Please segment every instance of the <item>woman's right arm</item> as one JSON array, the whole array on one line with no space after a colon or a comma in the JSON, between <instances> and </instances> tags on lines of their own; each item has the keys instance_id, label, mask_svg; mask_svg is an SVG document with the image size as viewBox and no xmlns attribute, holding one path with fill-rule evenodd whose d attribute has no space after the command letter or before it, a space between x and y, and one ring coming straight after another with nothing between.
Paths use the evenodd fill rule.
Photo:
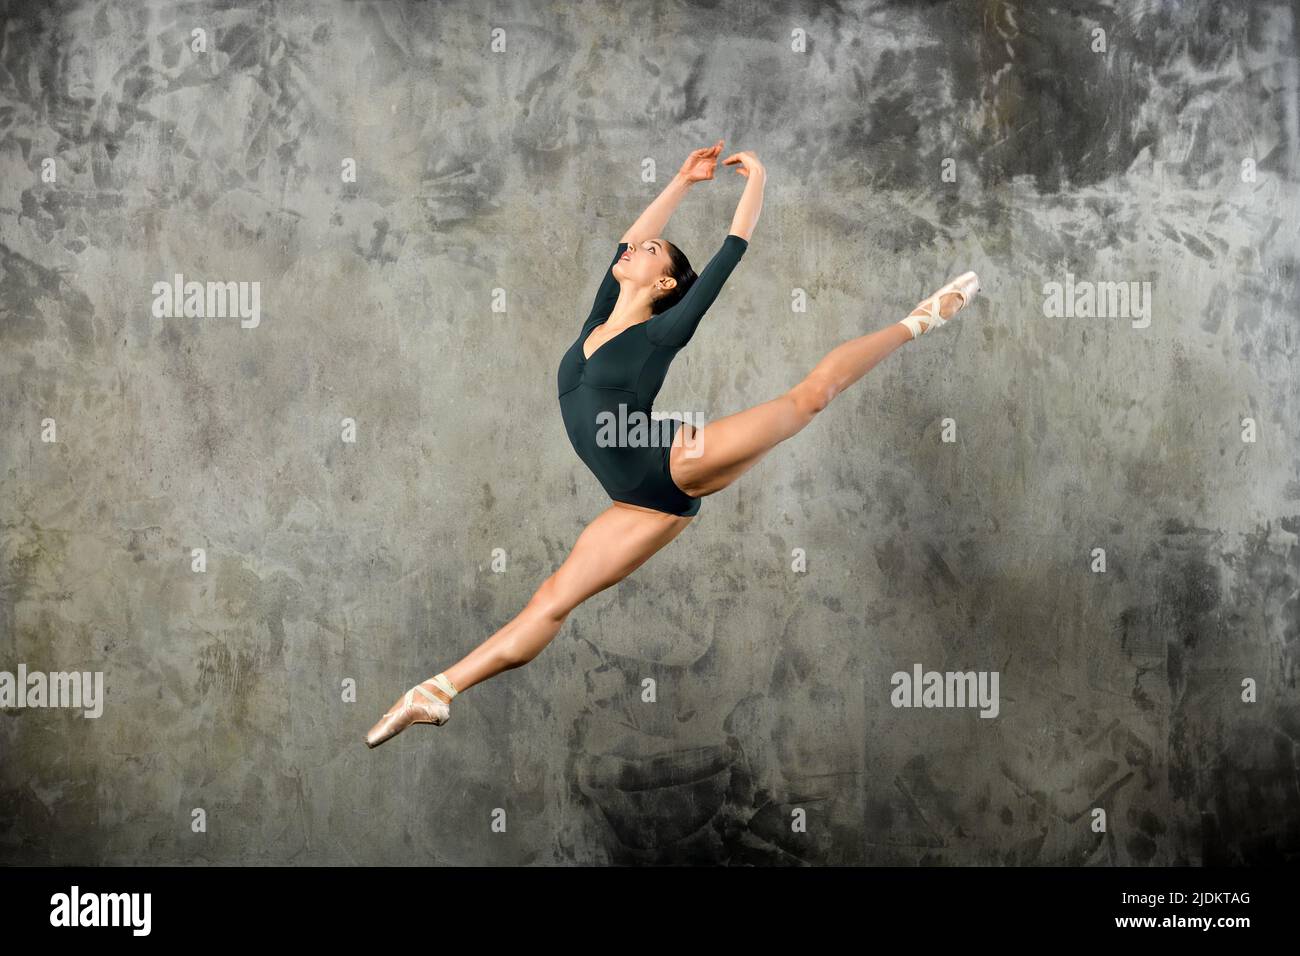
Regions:
<instances>
[{"instance_id":1,"label":"woman's right arm","mask_svg":"<svg viewBox=\"0 0 1300 956\"><path fill-rule=\"evenodd\" d=\"M734 154L723 161L725 165L733 165L740 174L746 176L747 182L732 221L730 232L748 241L751 237L761 212L766 176L765 168L752 151L742 151Z\"/></svg>"},{"instance_id":2,"label":"woman's right arm","mask_svg":"<svg viewBox=\"0 0 1300 956\"><path fill-rule=\"evenodd\" d=\"M611 313L619 295L620 287L618 281L612 274L612 269L628 246L627 242L620 242L616 247L613 257L603 276L587 318L588 322L598 317L603 319Z\"/></svg>"}]
</instances>

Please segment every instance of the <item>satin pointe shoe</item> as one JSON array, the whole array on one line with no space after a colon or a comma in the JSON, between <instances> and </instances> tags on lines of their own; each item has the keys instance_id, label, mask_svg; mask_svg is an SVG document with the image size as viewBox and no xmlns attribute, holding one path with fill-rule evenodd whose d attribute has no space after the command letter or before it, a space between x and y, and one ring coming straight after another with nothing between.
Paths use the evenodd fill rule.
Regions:
<instances>
[{"instance_id":1,"label":"satin pointe shoe","mask_svg":"<svg viewBox=\"0 0 1300 956\"><path fill-rule=\"evenodd\" d=\"M366 734L367 747L374 748L416 723L443 725L450 719L450 704L435 694L432 688L436 688L451 696L450 691L435 677L416 685L405 692L390 709Z\"/></svg>"},{"instance_id":2,"label":"satin pointe shoe","mask_svg":"<svg viewBox=\"0 0 1300 956\"><path fill-rule=\"evenodd\" d=\"M924 333L941 326L955 317L958 312L967 305L970 299L980 288L979 278L975 272L969 271L954 279L920 303L909 316L901 321L911 332L914 340ZM945 318L941 315L940 308L942 297L953 293L960 297L960 303L951 316Z\"/></svg>"}]
</instances>

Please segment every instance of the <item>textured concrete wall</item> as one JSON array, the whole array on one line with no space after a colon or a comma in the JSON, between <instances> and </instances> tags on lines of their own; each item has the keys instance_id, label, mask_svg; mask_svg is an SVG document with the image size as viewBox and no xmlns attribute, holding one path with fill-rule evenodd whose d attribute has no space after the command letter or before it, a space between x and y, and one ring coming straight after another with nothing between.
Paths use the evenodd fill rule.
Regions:
<instances>
[{"instance_id":1,"label":"textured concrete wall","mask_svg":"<svg viewBox=\"0 0 1300 956\"><path fill-rule=\"evenodd\" d=\"M1300 534L1297 2L860 2L773 10L766 4L191 3L5 3L0 70L0 670L103 672L103 715L15 706L0 709L0 863L1203 863L1295 859L1300 843L1297 773ZM513 615L608 500L566 443L554 380L617 239L692 149L719 138L766 161L768 199L748 253L661 391L658 406L720 416L779 395L837 343L896 320L950 275L976 268L985 292L955 323L889 357L813 424L704 506L687 531L628 580L579 608L540 658L464 693L446 727L416 727L374 752L361 738L399 692L456 660ZM891 674L924 669L999 672L1000 711L893 707ZM259 282L260 323L153 315L154 282ZM701 266L726 232L743 180L724 169L689 196L665 232ZM1044 285L1149 281L1151 317L1054 315Z\"/></svg>"}]
</instances>

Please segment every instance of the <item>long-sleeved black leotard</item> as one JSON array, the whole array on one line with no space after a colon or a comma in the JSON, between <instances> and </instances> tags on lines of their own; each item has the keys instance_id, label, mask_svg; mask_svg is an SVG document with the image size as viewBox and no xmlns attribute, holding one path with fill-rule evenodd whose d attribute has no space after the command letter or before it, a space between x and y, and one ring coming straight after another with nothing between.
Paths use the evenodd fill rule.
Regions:
<instances>
[{"instance_id":1,"label":"long-sleeved black leotard","mask_svg":"<svg viewBox=\"0 0 1300 956\"><path fill-rule=\"evenodd\" d=\"M562 416L573 447L613 500L678 515L695 515L701 500L687 495L673 482L669 469L670 444L681 424L676 418L660 422L650 420L651 406L678 351L685 346L747 248L748 240L728 233L721 247L678 303L648 320L627 328L597 348L588 360L582 347L593 330L607 319L618 297L619 285L611 270L628 245L620 242L597 292L593 306L579 334L560 362L557 381ZM647 425L638 432L636 411Z\"/></svg>"}]
</instances>

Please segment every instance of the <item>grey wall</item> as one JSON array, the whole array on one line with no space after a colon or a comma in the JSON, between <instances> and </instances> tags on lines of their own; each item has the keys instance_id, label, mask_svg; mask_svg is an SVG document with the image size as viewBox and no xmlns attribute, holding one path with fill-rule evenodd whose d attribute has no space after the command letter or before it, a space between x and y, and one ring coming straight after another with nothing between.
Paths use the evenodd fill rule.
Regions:
<instances>
[{"instance_id":1,"label":"grey wall","mask_svg":"<svg viewBox=\"0 0 1300 956\"><path fill-rule=\"evenodd\" d=\"M103 671L104 714L12 707L0 711L0 861L11 863L327 863L1184 864L1294 860L1300 849L1296 665L1300 604L1297 330L1298 2L861 2L772 10L765 4L5 3L0 80L0 669ZM985 292L956 322L891 356L802 432L704 507L686 532L624 583L582 605L536 661L464 692L446 727L416 727L372 752L362 735L403 689L448 666L514 615L608 500L566 443L554 376L620 235L692 149L721 138L766 160L768 197L749 251L660 394L658 406L720 416L777 396L839 342L897 320L950 275L976 268ZM890 675L913 667L999 672L1000 713L892 707ZM261 282L261 321L153 317L152 284L180 272L188 279ZM664 233L702 265L726 232L743 180L722 169L687 200ZM1044 283L1151 282L1151 321L1046 315ZM207 29L208 53L189 49L193 28ZM357 420L356 444L340 441L342 418ZM193 547L207 548L207 572L191 571Z\"/></svg>"}]
</instances>

